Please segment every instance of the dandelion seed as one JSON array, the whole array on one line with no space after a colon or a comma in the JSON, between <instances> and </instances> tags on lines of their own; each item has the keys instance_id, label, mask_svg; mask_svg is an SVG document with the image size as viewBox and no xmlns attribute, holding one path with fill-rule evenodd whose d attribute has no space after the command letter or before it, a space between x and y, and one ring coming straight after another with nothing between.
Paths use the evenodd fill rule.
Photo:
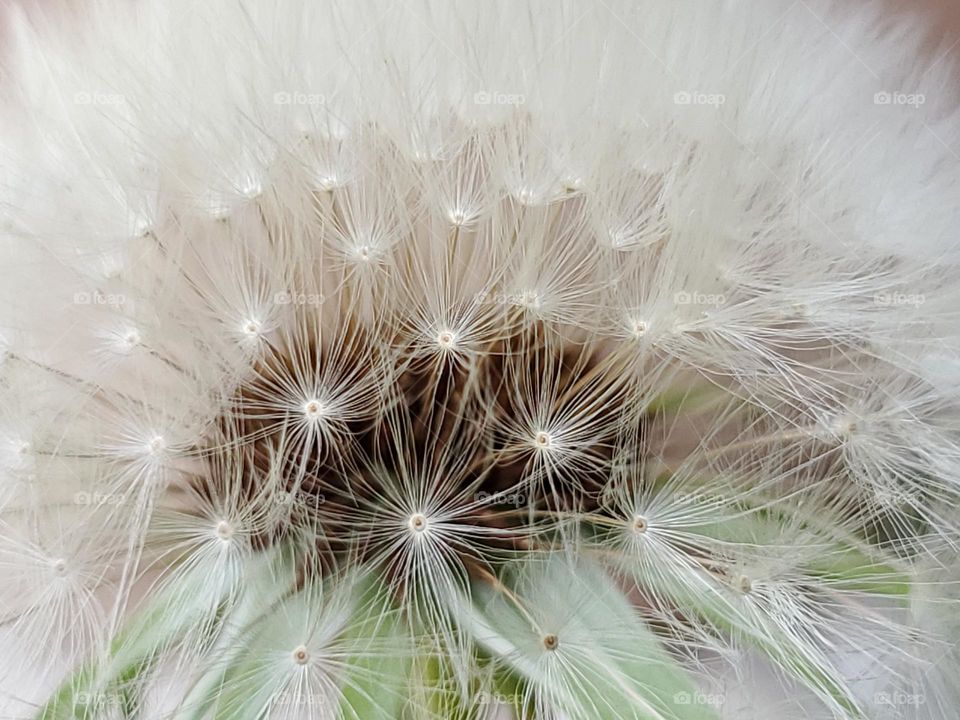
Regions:
<instances>
[{"instance_id":1,"label":"dandelion seed","mask_svg":"<svg viewBox=\"0 0 960 720\"><path fill-rule=\"evenodd\" d=\"M452 350L455 346L456 336L451 332L446 330L440 332L437 336L437 344L444 350Z\"/></svg>"},{"instance_id":2,"label":"dandelion seed","mask_svg":"<svg viewBox=\"0 0 960 720\"><path fill-rule=\"evenodd\" d=\"M19 438L11 438L3 440L0 444L0 466L6 470L11 471L23 470L30 466L30 457L32 450L32 446L30 442Z\"/></svg>"},{"instance_id":3,"label":"dandelion seed","mask_svg":"<svg viewBox=\"0 0 960 720\"><path fill-rule=\"evenodd\" d=\"M253 319L249 319L242 324L242 332L246 335L252 338L255 338L260 336L262 328L261 323Z\"/></svg>"},{"instance_id":4,"label":"dandelion seed","mask_svg":"<svg viewBox=\"0 0 960 720\"><path fill-rule=\"evenodd\" d=\"M232 540L234 533L234 528L230 523L224 520L218 523L215 531L218 538L226 544Z\"/></svg>"},{"instance_id":5,"label":"dandelion seed","mask_svg":"<svg viewBox=\"0 0 960 720\"><path fill-rule=\"evenodd\" d=\"M142 343L142 339L140 333L134 329L130 329L117 335L113 347L117 353L126 355L130 353Z\"/></svg>"},{"instance_id":6,"label":"dandelion seed","mask_svg":"<svg viewBox=\"0 0 960 720\"><path fill-rule=\"evenodd\" d=\"M150 439L146 446L147 453L151 455L158 455L162 453L166 450L167 446L165 438L160 435L158 435Z\"/></svg>"},{"instance_id":7,"label":"dandelion seed","mask_svg":"<svg viewBox=\"0 0 960 720\"><path fill-rule=\"evenodd\" d=\"M295 664L302 666L307 665L310 661L310 654L306 646L300 645L293 650L292 657Z\"/></svg>"},{"instance_id":8,"label":"dandelion seed","mask_svg":"<svg viewBox=\"0 0 960 720\"><path fill-rule=\"evenodd\" d=\"M412 532L417 534L427 532L429 525L427 518L421 513L415 513L408 519L408 525Z\"/></svg>"},{"instance_id":9,"label":"dandelion seed","mask_svg":"<svg viewBox=\"0 0 960 720\"><path fill-rule=\"evenodd\" d=\"M55 576L62 577L66 575L67 569L67 565L66 561L62 558L55 558L51 563L51 568Z\"/></svg>"},{"instance_id":10,"label":"dandelion seed","mask_svg":"<svg viewBox=\"0 0 960 720\"><path fill-rule=\"evenodd\" d=\"M864 4L790 11L790 1L703 3L648 1L412 0L397 4L315 1L189 0L100 0L64 21L62 3L10 13L4 47L0 187L0 716L254 717L277 720L465 715L576 720L629 717L705 720L741 714L856 720L887 712L907 720L948 716L955 702L960 571L960 335L960 217L949 199L960 184L960 164L949 149L960 135L951 58L924 55L921 31ZM696 689L729 685L735 677L747 704L703 702ZM865 696L863 679L897 692L916 682L918 697L891 704ZM780 706L762 707L771 681Z\"/></svg>"},{"instance_id":11,"label":"dandelion seed","mask_svg":"<svg viewBox=\"0 0 960 720\"><path fill-rule=\"evenodd\" d=\"M261 181L256 177L252 175L248 175L241 179L238 185L238 189L241 194L248 199L255 199L261 196L263 192L263 187Z\"/></svg>"},{"instance_id":12,"label":"dandelion seed","mask_svg":"<svg viewBox=\"0 0 960 720\"><path fill-rule=\"evenodd\" d=\"M306 419L316 422L323 418L325 414L325 408L323 403L316 399L311 399L306 402L303 407L303 412Z\"/></svg>"},{"instance_id":13,"label":"dandelion seed","mask_svg":"<svg viewBox=\"0 0 960 720\"><path fill-rule=\"evenodd\" d=\"M636 515L633 519L632 524L632 528L635 533L641 535L647 532L648 526L648 521L644 516L640 515Z\"/></svg>"},{"instance_id":14,"label":"dandelion seed","mask_svg":"<svg viewBox=\"0 0 960 720\"><path fill-rule=\"evenodd\" d=\"M644 337L647 333L649 328L648 323L643 320L635 319L630 321L629 326L632 336L637 339Z\"/></svg>"},{"instance_id":15,"label":"dandelion seed","mask_svg":"<svg viewBox=\"0 0 960 720\"><path fill-rule=\"evenodd\" d=\"M324 192L330 192L342 186L343 182L337 174L321 174L316 177L317 187Z\"/></svg>"}]
</instances>

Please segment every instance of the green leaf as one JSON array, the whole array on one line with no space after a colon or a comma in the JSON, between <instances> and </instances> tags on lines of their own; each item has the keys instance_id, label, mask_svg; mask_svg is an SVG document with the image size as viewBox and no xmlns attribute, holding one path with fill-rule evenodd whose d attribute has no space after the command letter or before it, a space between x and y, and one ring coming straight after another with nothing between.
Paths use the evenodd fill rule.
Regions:
<instances>
[{"instance_id":1,"label":"green leaf","mask_svg":"<svg viewBox=\"0 0 960 720\"><path fill-rule=\"evenodd\" d=\"M292 716L340 717L346 720L396 720L406 700L410 670L410 643L396 614L375 583L368 578L338 577L312 583L285 599L237 638L237 649L215 686L216 696L208 702L218 720L258 720L273 710ZM308 659L299 666L294 657L301 645Z\"/></svg>"},{"instance_id":2,"label":"green leaf","mask_svg":"<svg viewBox=\"0 0 960 720\"><path fill-rule=\"evenodd\" d=\"M207 654L216 659L216 663L195 681L171 720L204 720L217 699L223 684L225 671L234 663L243 651L243 640L250 631L251 625L292 589L295 572L294 545L282 545L266 556L257 559L247 573L242 594L222 624L216 641Z\"/></svg>"},{"instance_id":3,"label":"green leaf","mask_svg":"<svg viewBox=\"0 0 960 720\"><path fill-rule=\"evenodd\" d=\"M748 549L747 556L760 553L761 557L793 552L799 556L795 570L796 577L783 581L793 588L808 588L782 595L775 585L768 590L755 584L748 597L735 587L733 578L727 586L705 570L678 568L676 572L644 573L642 577L636 575L629 558L623 558L618 567L634 577L638 583L660 597L665 598L685 616L704 620L712 629L753 645L770 658L776 666L806 685L841 716L860 718L863 714L856 699L842 677L807 635L816 620L803 593L841 589L824 583L824 576L817 573L818 564L821 574L828 569L825 564L834 552L848 553L847 558L859 559L854 549L825 538L820 542L811 535L816 556L810 553L811 547L787 547L782 522L766 513L755 513L736 515L729 522L698 526L695 531L729 545ZM761 599L769 592L776 598L767 602Z\"/></svg>"},{"instance_id":4,"label":"green leaf","mask_svg":"<svg viewBox=\"0 0 960 720\"><path fill-rule=\"evenodd\" d=\"M407 701L407 694L412 665L408 636L396 613L388 606L388 600L377 596L376 586L372 582L360 607L365 608L354 620L351 636L355 646L355 653L348 662L351 672L347 680L341 687L340 716L345 720L394 720L399 717L403 706Z\"/></svg>"},{"instance_id":5,"label":"green leaf","mask_svg":"<svg viewBox=\"0 0 960 720\"><path fill-rule=\"evenodd\" d=\"M97 720L107 715L108 709L119 708L125 712L136 705L137 684L144 674L166 651L188 637L197 647L211 640L231 590L231 585L225 584L218 588L212 588L207 575L199 567L167 585L145 607L139 610L113 639L107 656L99 661L88 662L74 673L40 711L37 716L41 720ZM271 571L276 555L254 556L242 571L244 579L253 582L258 575L274 576Z\"/></svg>"},{"instance_id":6,"label":"green leaf","mask_svg":"<svg viewBox=\"0 0 960 720\"><path fill-rule=\"evenodd\" d=\"M502 584L479 582L474 587L475 603L463 605L462 624L494 660L502 663L523 679L524 693L518 704L520 713L539 715L548 710L587 720L707 720L717 717L711 703L719 700L697 692L687 672L662 646L618 588L602 569L581 559L575 560L559 553L518 562L510 568Z\"/></svg>"}]
</instances>

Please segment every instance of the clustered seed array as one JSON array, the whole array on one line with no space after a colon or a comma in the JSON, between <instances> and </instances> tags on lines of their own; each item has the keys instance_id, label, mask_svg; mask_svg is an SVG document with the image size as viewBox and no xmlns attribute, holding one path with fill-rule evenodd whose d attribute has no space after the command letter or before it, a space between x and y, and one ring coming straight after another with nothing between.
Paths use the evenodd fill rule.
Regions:
<instances>
[{"instance_id":1,"label":"clustered seed array","mask_svg":"<svg viewBox=\"0 0 960 720\"><path fill-rule=\"evenodd\" d=\"M955 710L960 452L960 292L958 120L950 54L926 62L907 19L881 23L871 11L821 3L517 2L146 2L130 6L109 0L78 11L53 6L11 15L12 48L3 58L0 145L0 709L14 717L109 719L388 718L715 720L721 718L949 718Z\"/></svg>"}]
</instances>

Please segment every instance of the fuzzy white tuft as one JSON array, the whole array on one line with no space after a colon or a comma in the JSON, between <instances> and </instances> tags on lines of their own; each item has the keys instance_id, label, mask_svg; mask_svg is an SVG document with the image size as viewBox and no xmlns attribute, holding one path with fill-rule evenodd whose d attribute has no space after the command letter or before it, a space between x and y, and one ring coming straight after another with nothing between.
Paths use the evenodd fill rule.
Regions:
<instances>
[{"instance_id":1,"label":"fuzzy white tuft","mask_svg":"<svg viewBox=\"0 0 960 720\"><path fill-rule=\"evenodd\" d=\"M758 700L766 677L783 686L778 717L943 719L957 711L960 503L960 114L952 54L924 60L919 25L825 2L546 1L186 0L96 0L77 13L56 5L10 12L12 44L1 60L0 143L0 714L11 717L328 718L498 718L695 720L768 717Z\"/></svg>"}]
</instances>

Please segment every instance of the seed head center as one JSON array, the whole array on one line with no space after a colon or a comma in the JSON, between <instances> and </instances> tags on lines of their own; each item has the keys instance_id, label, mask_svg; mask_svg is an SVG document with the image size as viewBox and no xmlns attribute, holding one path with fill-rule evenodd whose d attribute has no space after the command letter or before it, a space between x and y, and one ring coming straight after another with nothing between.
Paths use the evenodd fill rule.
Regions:
<instances>
[{"instance_id":1,"label":"seed head center","mask_svg":"<svg viewBox=\"0 0 960 720\"><path fill-rule=\"evenodd\" d=\"M216 530L217 536L223 541L228 541L233 538L234 530L231 524L225 520L223 520L218 523Z\"/></svg>"},{"instance_id":2,"label":"seed head center","mask_svg":"<svg viewBox=\"0 0 960 720\"><path fill-rule=\"evenodd\" d=\"M543 449L549 449L553 444L553 439L549 432L544 431L540 431L535 434L534 440L536 447Z\"/></svg>"},{"instance_id":3,"label":"seed head center","mask_svg":"<svg viewBox=\"0 0 960 720\"><path fill-rule=\"evenodd\" d=\"M630 322L630 329L633 336L638 339L643 337L647 332L648 328L648 324L645 320L635 319Z\"/></svg>"},{"instance_id":4,"label":"seed head center","mask_svg":"<svg viewBox=\"0 0 960 720\"><path fill-rule=\"evenodd\" d=\"M421 513L413 513L408 520L408 525L411 531L418 534L424 532L428 527L428 521L425 515Z\"/></svg>"},{"instance_id":5,"label":"seed head center","mask_svg":"<svg viewBox=\"0 0 960 720\"><path fill-rule=\"evenodd\" d=\"M303 411L307 419L314 420L319 419L322 415L324 411L323 403L316 399L311 399L304 404Z\"/></svg>"},{"instance_id":6,"label":"seed head center","mask_svg":"<svg viewBox=\"0 0 960 720\"><path fill-rule=\"evenodd\" d=\"M293 649L292 656L294 662L299 665L305 665L309 662L310 656L308 649L303 644Z\"/></svg>"},{"instance_id":7,"label":"seed head center","mask_svg":"<svg viewBox=\"0 0 960 720\"><path fill-rule=\"evenodd\" d=\"M440 347L446 350L453 348L456 339L454 333L448 330L444 330L439 333L437 337L437 342Z\"/></svg>"},{"instance_id":8,"label":"seed head center","mask_svg":"<svg viewBox=\"0 0 960 720\"><path fill-rule=\"evenodd\" d=\"M647 518L639 514L634 517L632 525L633 531L638 534L642 534L646 532L649 526Z\"/></svg>"},{"instance_id":9,"label":"seed head center","mask_svg":"<svg viewBox=\"0 0 960 720\"><path fill-rule=\"evenodd\" d=\"M139 332L135 330L128 330L120 339L120 350L124 352L128 352L132 350L141 343L141 337Z\"/></svg>"}]
</instances>

